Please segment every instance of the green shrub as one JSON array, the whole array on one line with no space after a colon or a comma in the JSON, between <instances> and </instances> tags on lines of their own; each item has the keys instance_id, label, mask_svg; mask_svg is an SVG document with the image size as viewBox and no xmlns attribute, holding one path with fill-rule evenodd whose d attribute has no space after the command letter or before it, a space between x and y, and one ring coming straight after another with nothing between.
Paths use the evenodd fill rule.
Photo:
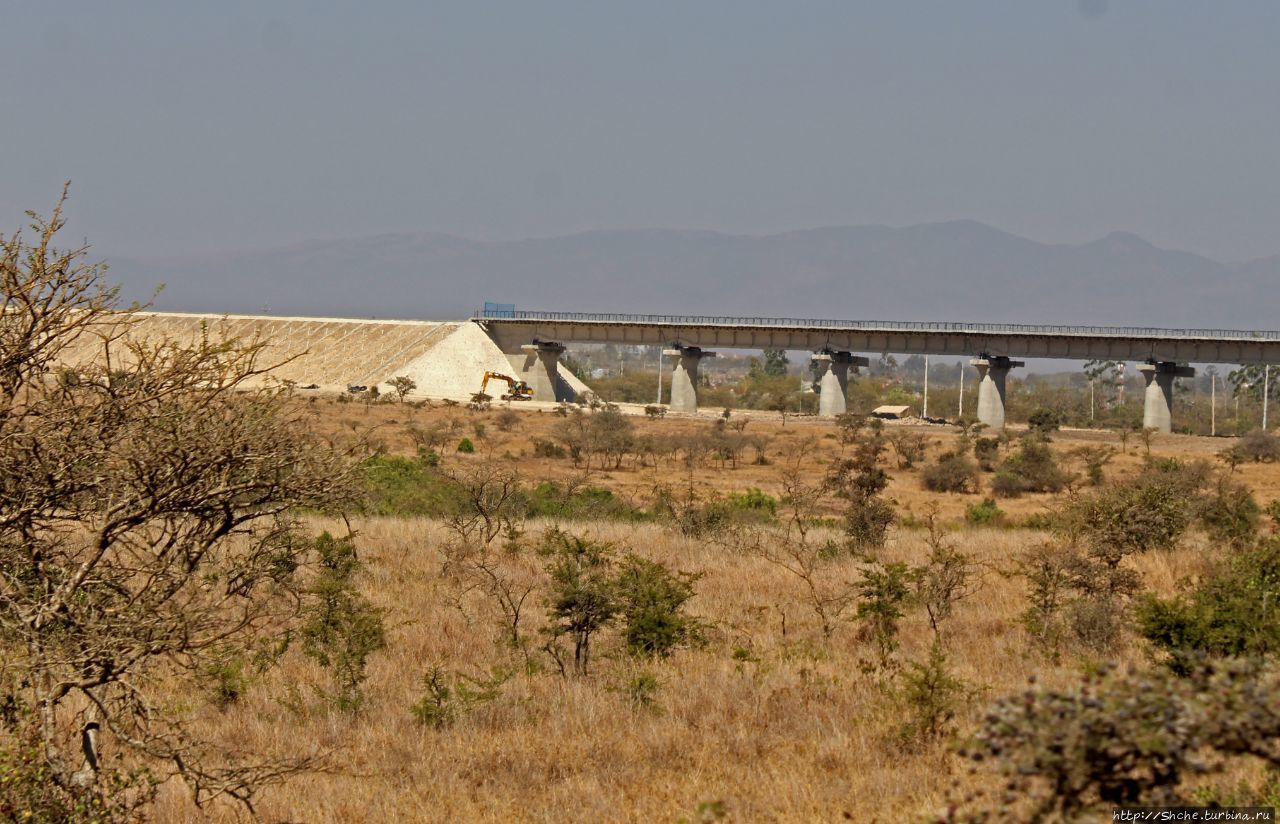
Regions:
<instances>
[{"instance_id":1,"label":"green shrub","mask_svg":"<svg viewBox=\"0 0 1280 824\"><path fill-rule=\"evenodd\" d=\"M613 621L621 608L612 574L612 548L609 544L593 541L559 531L547 535L546 547L552 558L546 569L551 581L548 597L548 632L552 638L548 648L563 673L568 673L555 642L567 636L573 644L573 667L576 674L585 675L589 672L592 638Z\"/></svg>"},{"instance_id":2,"label":"green shrub","mask_svg":"<svg viewBox=\"0 0 1280 824\"><path fill-rule=\"evenodd\" d=\"M364 464L364 493L361 509L365 514L396 517L417 516L426 517L439 516L450 511L457 505L457 487L433 470L439 462L439 456L432 451L425 451L415 459L383 455L371 457Z\"/></svg>"},{"instance_id":3,"label":"green shrub","mask_svg":"<svg viewBox=\"0 0 1280 824\"><path fill-rule=\"evenodd\" d=\"M1060 428L1061 420L1059 413L1053 409L1039 408L1028 417L1028 423L1032 432L1044 436Z\"/></svg>"},{"instance_id":4,"label":"green shrub","mask_svg":"<svg viewBox=\"0 0 1280 824\"><path fill-rule=\"evenodd\" d=\"M661 488L656 493L651 509L653 515L670 520L681 533L689 537L707 537L735 527L773 523L779 502L773 497L754 489L742 493L702 500L694 496L687 496L682 499L672 494L669 489Z\"/></svg>"},{"instance_id":5,"label":"green shrub","mask_svg":"<svg viewBox=\"0 0 1280 824\"><path fill-rule=\"evenodd\" d=\"M935 463L925 468L922 473L922 481L926 489L936 492L949 492L964 493L976 491L978 479L978 469L976 464L960 451L948 451L939 456Z\"/></svg>"},{"instance_id":6,"label":"green shrub","mask_svg":"<svg viewBox=\"0 0 1280 824\"><path fill-rule=\"evenodd\" d=\"M1120 563L1124 556L1090 549L1086 552L1073 543L1046 542L1025 552L1018 560L1018 573L1030 584L1029 603L1021 619L1035 645L1055 661L1064 641L1073 641L1095 652L1107 652L1116 644L1125 628L1129 601L1138 590L1140 582L1137 573Z\"/></svg>"},{"instance_id":7,"label":"green shrub","mask_svg":"<svg viewBox=\"0 0 1280 824\"><path fill-rule=\"evenodd\" d=\"M898 624L912 596L913 571L907 564L900 562L882 563L876 562L864 569L858 584L858 592L862 599L856 610L856 619L864 623L868 633L876 645L880 667L886 667L892 654L898 647Z\"/></svg>"},{"instance_id":8,"label":"green shrub","mask_svg":"<svg viewBox=\"0 0 1280 824\"><path fill-rule=\"evenodd\" d=\"M995 437L979 437L974 442L974 455L982 471L991 472L995 470L997 460L999 455L1000 439Z\"/></svg>"},{"instance_id":9,"label":"green shrub","mask_svg":"<svg viewBox=\"0 0 1280 824\"><path fill-rule=\"evenodd\" d=\"M953 674L940 643L936 642L931 646L929 658L923 663L908 662L907 669L901 673L898 694L906 719L900 726L898 731L900 743L909 751L951 736L954 732L954 720L958 712L971 702L976 693L973 687Z\"/></svg>"},{"instance_id":10,"label":"green shrub","mask_svg":"<svg viewBox=\"0 0 1280 824\"><path fill-rule=\"evenodd\" d=\"M762 520L771 520L776 516L778 507L778 500L757 488L751 487L744 492L729 495L728 500L730 506L739 512L748 513L758 516Z\"/></svg>"},{"instance_id":11,"label":"green shrub","mask_svg":"<svg viewBox=\"0 0 1280 824\"><path fill-rule=\"evenodd\" d=\"M234 660L220 660L206 667L203 673L209 684L212 702L219 708L225 708L239 701L249 687L249 679L244 661Z\"/></svg>"},{"instance_id":12,"label":"green shrub","mask_svg":"<svg viewBox=\"0 0 1280 824\"><path fill-rule=\"evenodd\" d=\"M465 454L472 454L476 451L473 442L468 438L464 438L461 439L456 448L457 452Z\"/></svg>"},{"instance_id":13,"label":"green shrub","mask_svg":"<svg viewBox=\"0 0 1280 824\"><path fill-rule=\"evenodd\" d=\"M1005 497L1016 497L1025 493L1059 492L1069 483L1070 475L1059 467L1052 449L1044 442L1028 439L1023 442L1018 450L1003 461L992 483L992 490L997 495Z\"/></svg>"},{"instance_id":14,"label":"green shrub","mask_svg":"<svg viewBox=\"0 0 1280 824\"><path fill-rule=\"evenodd\" d=\"M848 547L856 553L860 553L878 549L885 545L889 527L894 523L896 516L893 507L889 502L878 496L870 496L850 501L845 511L843 521L844 532Z\"/></svg>"},{"instance_id":15,"label":"green shrub","mask_svg":"<svg viewBox=\"0 0 1280 824\"><path fill-rule=\"evenodd\" d=\"M653 707L661 684L656 675L648 671L641 671L630 678L624 686L621 691L632 705L639 708Z\"/></svg>"},{"instance_id":16,"label":"green shrub","mask_svg":"<svg viewBox=\"0 0 1280 824\"><path fill-rule=\"evenodd\" d=\"M556 519L585 520L641 520L647 517L644 512L627 504L608 489L597 487L566 488L555 482L548 481L539 484L527 493L526 511L527 517L544 517Z\"/></svg>"},{"instance_id":17,"label":"green shrub","mask_svg":"<svg viewBox=\"0 0 1280 824\"><path fill-rule=\"evenodd\" d=\"M1212 541L1239 549L1246 548L1256 542L1260 521L1261 509L1248 488L1241 484L1235 484L1222 480L1217 485L1215 492L1201 501L1197 511L1198 519Z\"/></svg>"},{"instance_id":18,"label":"green shrub","mask_svg":"<svg viewBox=\"0 0 1280 824\"><path fill-rule=\"evenodd\" d=\"M354 712L360 710L364 699L363 689L369 655L386 647L386 636L381 610L375 607L357 590L356 579L363 569L350 536L337 539L325 531L314 543L319 562L317 575L307 591L307 600L304 605L304 621L300 633L305 654L330 671L334 689L320 691L339 711Z\"/></svg>"},{"instance_id":19,"label":"green shrub","mask_svg":"<svg viewBox=\"0 0 1280 824\"><path fill-rule=\"evenodd\" d=\"M1261 429L1255 429L1245 434L1228 450L1238 462L1272 462L1280 459L1280 437Z\"/></svg>"},{"instance_id":20,"label":"green shrub","mask_svg":"<svg viewBox=\"0 0 1280 824\"><path fill-rule=\"evenodd\" d=\"M539 438L535 438L533 442L535 457L559 459L566 457L568 453L564 447L551 441Z\"/></svg>"},{"instance_id":21,"label":"green shrub","mask_svg":"<svg viewBox=\"0 0 1280 824\"><path fill-rule=\"evenodd\" d=\"M1280 651L1280 611L1275 607L1280 592L1280 539L1272 538L1251 551L1235 556L1188 593L1170 598L1147 597L1138 605L1137 616L1140 634L1162 652L1173 670L1186 674L1202 656L1221 657L1271 657Z\"/></svg>"},{"instance_id":22,"label":"green shrub","mask_svg":"<svg viewBox=\"0 0 1280 824\"><path fill-rule=\"evenodd\" d=\"M1189 525L1208 472L1207 465L1200 463L1186 464L1171 460L1152 462L1136 477L1078 498L1063 511L1061 525L1068 533L1081 534L1094 548L1116 555L1172 547Z\"/></svg>"},{"instance_id":23,"label":"green shrub","mask_svg":"<svg viewBox=\"0 0 1280 824\"><path fill-rule=\"evenodd\" d=\"M617 600L623 624L622 636L631 654L646 656L665 656L677 647L693 642L699 637L700 623L684 613L685 603L694 596L694 584L700 575L673 573L662 564L631 555L620 566L615 583Z\"/></svg>"},{"instance_id":24,"label":"green shrub","mask_svg":"<svg viewBox=\"0 0 1280 824\"><path fill-rule=\"evenodd\" d=\"M967 507L965 513L966 522L975 525L996 525L1004 522L1005 514L991 497L986 497L979 503L972 504Z\"/></svg>"},{"instance_id":25,"label":"green shrub","mask_svg":"<svg viewBox=\"0 0 1280 824\"><path fill-rule=\"evenodd\" d=\"M423 696L409 708L411 715L421 724L437 729L442 729L452 725L462 717L481 705L491 702L500 696L502 687L510 677L510 673L506 673L496 670L478 678L449 672L438 665L427 668L422 680Z\"/></svg>"}]
</instances>

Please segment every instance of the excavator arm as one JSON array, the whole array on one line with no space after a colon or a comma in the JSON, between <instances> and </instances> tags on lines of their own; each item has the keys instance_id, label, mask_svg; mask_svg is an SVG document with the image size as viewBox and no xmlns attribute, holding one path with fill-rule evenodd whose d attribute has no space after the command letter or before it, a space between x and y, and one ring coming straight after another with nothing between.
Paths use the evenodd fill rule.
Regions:
<instances>
[{"instance_id":1,"label":"excavator arm","mask_svg":"<svg viewBox=\"0 0 1280 824\"><path fill-rule=\"evenodd\" d=\"M508 385L508 392L502 396L502 400L530 400L533 396L532 388L524 381L515 379L507 375L490 371L485 371L480 390L480 394L484 394L490 380L495 379L503 381Z\"/></svg>"}]
</instances>

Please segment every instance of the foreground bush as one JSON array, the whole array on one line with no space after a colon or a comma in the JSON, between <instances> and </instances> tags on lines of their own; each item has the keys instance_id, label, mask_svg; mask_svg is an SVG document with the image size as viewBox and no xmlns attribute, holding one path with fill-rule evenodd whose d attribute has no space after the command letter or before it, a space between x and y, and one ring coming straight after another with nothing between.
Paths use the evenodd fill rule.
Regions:
<instances>
[{"instance_id":1,"label":"foreground bush","mask_svg":"<svg viewBox=\"0 0 1280 824\"><path fill-rule=\"evenodd\" d=\"M1250 756L1273 766L1280 765L1280 749L1274 744L1280 733L1280 684L1274 672L1241 662L1201 669L1184 679L1161 671L1116 675L1106 668L1084 678L1081 687L1063 690L1031 688L993 704L967 753L974 761L993 762L1005 779L1002 792L982 793L977 805L1000 815L998 820L1077 821L1090 811L1107 811L1119 805L1173 805L1189 803L1193 784L1210 772L1225 771ZM947 815L950 820L966 820L954 806Z\"/></svg>"},{"instance_id":2,"label":"foreground bush","mask_svg":"<svg viewBox=\"0 0 1280 824\"><path fill-rule=\"evenodd\" d=\"M219 750L187 732L188 708L171 699L185 689L196 695L204 675L224 661L256 655L262 667L274 665L281 640L298 631L317 559L314 545L297 520L298 511L333 512L353 499L356 465L302 428L286 392L250 388L266 369L262 346L206 336L188 345L132 341L125 334L133 317L116 309L116 291L103 283L101 268L84 262L84 249L58 250L53 239L63 224L59 208L48 221L34 219L30 244L20 235L0 239L0 567L0 773L0 810L20 819L106 818L146 801L152 788L174 777L184 781L196 806L231 797L248 808L261 785L287 777L314 762L311 756L273 758ZM38 739L46 797L26 797L11 778L25 774L24 746ZM100 361L53 376L53 368L75 343L110 352L111 370Z\"/></svg>"}]
</instances>

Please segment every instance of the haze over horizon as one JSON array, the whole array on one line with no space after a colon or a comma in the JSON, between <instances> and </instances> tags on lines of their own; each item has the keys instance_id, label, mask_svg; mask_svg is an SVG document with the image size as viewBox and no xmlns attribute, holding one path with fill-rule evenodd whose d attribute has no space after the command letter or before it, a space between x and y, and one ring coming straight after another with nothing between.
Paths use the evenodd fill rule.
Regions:
<instances>
[{"instance_id":1,"label":"haze over horizon","mask_svg":"<svg viewBox=\"0 0 1280 824\"><path fill-rule=\"evenodd\" d=\"M1083 244L1042 244L975 221L953 221L896 228L881 226L831 227L769 235L745 235L677 230L611 230L518 241L478 241L440 233L383 234L181 258L115 258L111 261L128 299L146 300L157 285L168 284L155 303L157 310L216 313L446 319L464 317L490 299L538 310L764 316L810 318L1070 324L1199 328L1273 329L1280 302L1274 287L1280 280L1280 255L1243 263L1225 263L1184 251L1163 249L1132 233L1116 232Z\"/></svg>"},{"instance_id":2,"label":"haze over horizon","mask_svg":"<svg viewBox=\"0 0 1280 824\"><path fill-rule=\"evenodd\" d=\"M63 180L72 179L71 232L115 258L189 257L404 232L438 232L483 240L515 240L647 227L762 236L817 227L897 226L972 219L1042 244L1085 244L1128 231L1155 244L1234 264L1280 253L1280 165L1274 162L1280 110L1272 79L1280 74L1280 6L1261 0L1209 5L1186 0L1091 0L865 3L659 0L637 6L567 2L414 3L401 0L357 7L335 3L99 4L75 0L59 4L11 4L0 32L0 71L13 80L0 95L16 124L0 140L0 231L12 231L27 208L47 212Z\"/></svg>"}]
</instances>

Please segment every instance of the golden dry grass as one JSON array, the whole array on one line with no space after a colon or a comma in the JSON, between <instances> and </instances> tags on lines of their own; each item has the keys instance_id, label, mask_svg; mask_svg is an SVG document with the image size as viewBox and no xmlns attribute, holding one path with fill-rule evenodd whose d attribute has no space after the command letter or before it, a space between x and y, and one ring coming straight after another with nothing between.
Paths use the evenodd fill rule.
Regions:
<instances>
[{"instance_id":1,"label":"golden dry grass","mask_svg":"<svg viewBox=\"0 0 1280 824\"><path fill-rule=\"evenodd\" d=\"M884 677L861 666L875 655L871 645L847 622L826 643L803 600L800 581L760 557L680 536L657 525L579 524L572 528L701 577L690 610L712 625L704 646L641 664L623 655L617 639L604 636L594 672L584 679L562 678L535 652L532 667L503 646L495 608L477 596L450 607L440 569L443 528L423 519L370 519L354 522L368 570L365 590L387 612L389 647L372 659L365 711L354 717L323 711L308 690L322 676L311 665L293 659L229 709L202 708L198 724L210 735L253 754L320 748L332 752L331 771L305 776L263 794L260 807L268 821L669 822L691 818L701 802L722 801L732 822L915 821L941 808L954 780L965 788L990 782L943 746L905 751L894 738L903 718ZM1032 531L958 528L949 537L983 567L980 592L962 603L946 630L948 654L959 676L984 690L960 721L970 731L984 702L1022 687L1033 672L1042 683L1062 684L1078 677L1082 658L1069 654L1056 666L1034 650L1019 623L1026 606L1026 583L1009 573L1013 557L1045 536ZM471 675L499 665L520 668L498 698L441 731L415 723L408 708L422 696L421 676L433 663ZM448 415L472 423L466 412L322 403L321 424L334 433L352 430L343 417L371 425L392 450L409 451L406 428ZM1192 534L1174 551L1132 559L1147 589L1164 594L1205 569L1209 552L1204 538ZM486 430L485 451L516 456L530 479L569 477L568 463L529 458L530 438L553 432L557 418L531 412L510 434ZM895 472L890 494L902 509L920 513L929 502L939 503L944 519L956 519L977 496L936 496L921 491L916 472ZM776 490L776 465L735 470L697 469L694 482L722 492L754 486ZM630 468L623 472L598 473L591 481L639 498L658 481L686 480L676 468ZM900 662L925 658L933 635L918 609L903 620ZM748 425L770 433L776 446L811 435L833 445L824 424L756 421ZM884 557L919 562L927 551L922 531L895 529ZM155 814L162 821L205 820L172 785L162 795ZM1208 456L1224 442L1166 436L1155 441L1155 453ZM1266 501L1280 489L1280 474L1273 467L1245 467L1239 473ZM624 686L643 668L661 683L650 707L631 702ZM1049 502L1035 495L1002 506L1014 512L1032 512ZM1096 433L1064 433L1054 442L1059 449L1103 437ZM705 420L637 423L665 431L706 426ZM1131 640L1115 656L1123 662L1143 662L1145 651ZM1114 470L1130 471L1141 447L1131 443ZM545 620L541 602L532 611L526 628L532 635ZM857 564L841 561L830 574L851 580ZM302 709L281 700L291 684L302 698ZM935 451L955 435L941 431Z\"/></svg>"}]
</instances>

